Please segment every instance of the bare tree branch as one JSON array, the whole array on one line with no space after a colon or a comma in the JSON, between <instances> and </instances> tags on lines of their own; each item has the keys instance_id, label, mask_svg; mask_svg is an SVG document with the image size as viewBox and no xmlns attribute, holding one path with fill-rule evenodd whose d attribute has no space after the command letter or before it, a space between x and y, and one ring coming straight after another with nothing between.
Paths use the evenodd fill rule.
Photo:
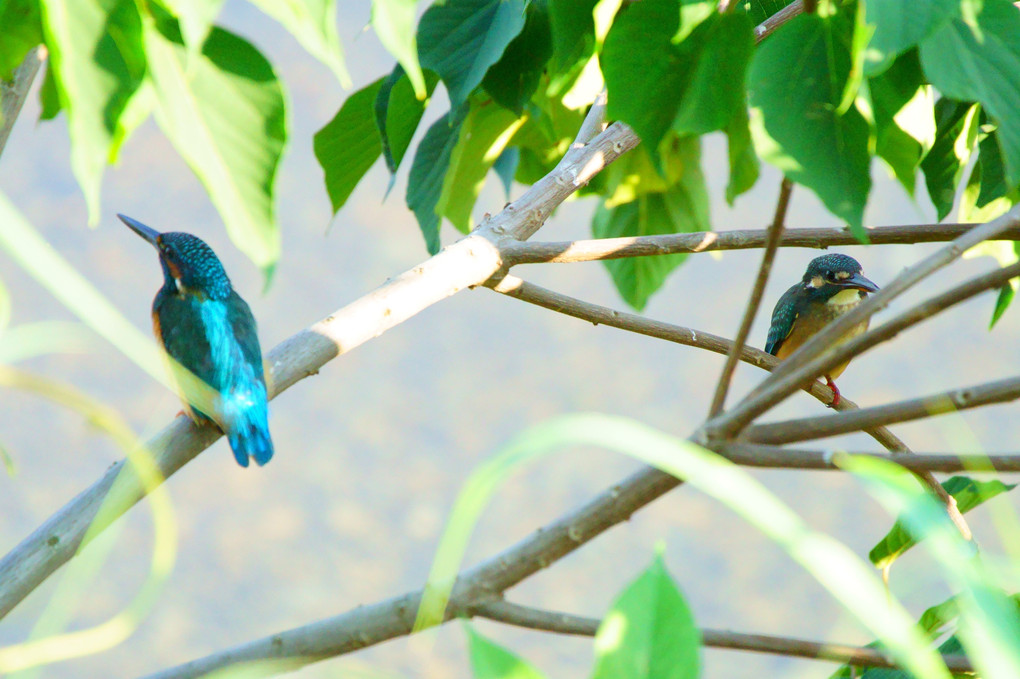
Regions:
<instances>
[{"instance_id":1,"label":"bare tree branch","mask_svg":"<svg viewBox=\"0 0 1020 679\"><path fill-rule=\"evenodd\" d=\"M936 453L926 452L907 455L843 450L839 448L807 450L774 445L735 442L720 444L715 447L715 451L735 464L751 467L827 471L843 471L834 462L834 454L841 453L872 457L890 461L914 472L933 472L952 473L964 471L971 472L1020 472L1020 453L994 454L978 454Z\"/></svg>"},{"instance_id":2,"label":"bare tree branch","mask_svg":"<svg viewBox=\"0 0 1020 679\"><path fill-rule=\"evenodd\" d=\"M512 547L461 574L453 590L445 614L445 620L464 615L472 608L500 597L502 592L575 550L611 527L626 520L636 511L680 484L680 480L655 468L646 467L598 495L584 506L566 514ZM152 674L148 679L182 679L201 676L222 668L269 659L290 659L296 667L354 651L395 637L411 634L423 589L389 600L357 608L349 612L243 644L182 665Z\"/></svg>"},{"instance_id":3,"label":"bare tree branch","mask_svg":"<svg viewBox=\"0 0 1020 679\"><path fill-rule=\"evenodd\" d=\"M788 443L823 438L861 430L865 428L930 417L941 414L1020 399L1020 376L1018 376L914 399L818 417L804 418L751 426L743 431L742 440L764 443Z\"/></svg>"},{"instance_id":4,"label":"bare tree branch","mask_svg":"<svg viewBox=\"0 0 1020 679\"><path fill-rule=\"evenodd\" d=\"M570 149L554 170L520 197L465 238L278 345L267 355L269 388L273 397L305 377L316 374L324 364L410 318L422 310L470 286L480 285L504 269L498 245L515 237L527 237L536 231L555 207L609 163L638 143L638 137L626 126L616 122L585 145ZM108 469L105 475L46 521L0 561L0 619L77 551L88 528L95 519L102 528L144 496L144 487L132 470L121 462ZM210 427L196 428L182 416L147 443L165 479L221 436ZM100 515L104 500L109 504Z\"/></svg>"},{"instance_id":5,"label":"bare tree branch","mask_svg":"<svg viewBox=\"0 0 1020 679\"><path fill-rule=\"evenodd\" d=\"M503 250L504 258L508 265L543 263L569 263L667 254L752 249L759 249L765 246L769 229L700 232L556 242L522 242L509 244ZM871 245L910 244L952 241L981 225L966 223L951 224L928 224L872 227L866 228ZM840 246L861 246L860 242L845 228L791 228L784 230L778 246L818 249ZM1015 225L998 234L1000 240L1020 241L1020 225Z\"/></svg>"},{"instance_id":6,"label":"bare tree branch","mask_svg":"<svg viewBox=\"0 0 1020 679\"><path fill-rule=\"evenodd\" d=\"M0 141L0 156L2 156L8 139L42 61L46 58L46 50L44 46L38 46L27 53L22 63L14 72L12 82L0 81Z\"/></svg>"},{"instance_id":7,"label":"bare tree branch","mask_svg":"<svg viewBox=\"0 0 1020 679\"><path fill-rule=\"evenodd\" d=\"M782 181L773 223L768 231L768 237L760 268L750 295L742 321L727 357L714 394L709 413L710 418L719 414L723 408L731 379L736 367L738 356L745 344L761 301L781 235L784 229L786 213L792 191L793 183L785 176Z\"/></svg>"},{"instance_id":8,"label":"bare tree branch","mask_svg":"<svg viewBox=\"0 0 1020 679\"><path fill-rule=\"evenodd\" d=\"M840 317L816 334L793 353L756 389L734 408L706 422L697 439L719 439L732 438L756 417L793 392L804 382L817 377L812 360L826 350L850 328L887 306L890 301L933 273L959 257L968 249L985 240L993 239L1006 229L1020 225L1020 204L1001 217L971 230L915 265L905 270L879 292L872 295L856 308Z\"/></svg>"},{"instance_id":9,"label":"bare tree branch","mask_svg":"<svg viewBox=\"0 0 1020 679\"><path fill-rule=\"evenodd\" d=\"M733 346L730 340L708 333L678 326L593 304L542 288L513 276L508 276L496 284L489 283L494 290L515 298L595 324L601 324L677 343L727 355ZM740 360L765 370L771 370L780 363L775 357L757 349L745 346L740 353ZM878 427L866 432L890 451L909 452L909 448L897 437L884 428ZM802 386L804 390L826 405L831 405L833 394L828 387L815 380ZM854 402L844 397L835 408L840 411L858 408Z\"/></svg>"},{"instance_id":10,"label":"bare tree branch","mask_svg":"<svg viewBox=\"0 0 1020 679\"><path fill-rule=\"evenodd\" d=\"M795 0L791 4L777 12L755 28L755 40L759 43L773 33L781 26L798 15L804 12L804 4L802 0Z\"/></svg>"},{"instance_id":11,"label":"bare tree branch","mask_svg":"<svg viewBox=\"0 0 1020 679\"><path fill-rule=\"evenodd\" d=\"M825 642L817 642L770 635L750 634L719 630L703 629L701 633L703 646L709 647L758 652L811 659L827 660L864 667L898 667L895 663L875 649L871 648ZM595 636L600 621L596 619L537 609L499 600L479 606L471 611L472 615L516 626L568 635ZM967 657L961 655L947 655L942 657L951 671L973 671Z\"/></svg>"}]
</instances>

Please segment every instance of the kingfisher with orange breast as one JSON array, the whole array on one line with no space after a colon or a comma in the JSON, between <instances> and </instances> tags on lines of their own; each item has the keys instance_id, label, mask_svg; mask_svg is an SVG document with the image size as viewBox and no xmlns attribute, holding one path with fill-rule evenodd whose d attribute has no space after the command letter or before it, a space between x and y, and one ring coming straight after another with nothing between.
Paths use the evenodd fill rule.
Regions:
<instances>
[{"instance_id":1,"label":"kingfisher with orange breast","mask_svg":"<svg viewBox=\"0 0 1020 679\"><path fill-rule=\"evenodd\" d=\"M800 282L788 289L778 302L773 312L764 350L780 359L784 359L830 322L855 308L871 292L877 292L879 287L862 275L862 267L854 258L841 254L826 254L812 260ZM824 375L827 385L834 391L833 408L840 402L840 393L833 380L841 375L849 363L849 359ZM866 319L847 331L836 343L845 342L865 332L870 322Z\"/></svg>"},{"instance_id":2,"label":"kingfisher with orange breast","mask_svg":"<svg viewBox=\"0 0 1020 679\"><path fill-rule=\"evenodd\" d=\"M172 373L186 412L197 424L212 421L225 433L237 463L246 468L252 458L260 466L269 462L274 451L268 428L267 392L256 324L248 305L234 290L221 263L211 248L198 237L182 232L161 233L129 217L117 215L127 226L157 249L165 281L153 300L152 314L155 337L168 355L199 380Z\"/></svg>"}]
</instances>

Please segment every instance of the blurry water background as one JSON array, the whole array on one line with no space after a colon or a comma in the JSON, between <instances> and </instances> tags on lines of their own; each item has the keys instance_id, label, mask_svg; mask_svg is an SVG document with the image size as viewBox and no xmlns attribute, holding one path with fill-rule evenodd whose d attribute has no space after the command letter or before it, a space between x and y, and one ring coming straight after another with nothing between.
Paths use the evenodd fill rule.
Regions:
<instances>
[{"instance_id":1,"label":"blurry water background","mask_svg":"<svg viewBox=\"0 0 1020 679\"><path fill-rule=\"evenodd\" d=\"M574 320L481 289L458 294L345 356L271 403L276 456L267 468L240 469L222 440L168 481L180 526L180 556L163 598L129 641L108 652L41 669L42 677L131 677L422 587L453 500L468 474L519 431L550 416L581 411L623 414L682 437L702 422L723 360L720 356ZM66 120L39 125L35 90L0 161L0 187L37 228L129 318L148 331L150 302L161 280L155 253L114 218L121 211L162 230L191 231L211 243L258 319L264 351L427 257L422 240L403 199L407 167L385 203L386 169L378 162L330 227L330 210L311 139L349 94L281 28L244 2L227 2L221 21L268 53L290 93L292 140L277 183L285 252L272 286L263 296L260 273L232 246L204 190L152 121L141 128L104 178L102 222L88 229L84 202L70 172ZM871 640L816 583L770 541L694 489L680 488L508 594L511 601L599 617L622 586L648 563L659 540L700 626L857 643ZM838 383L847 396L866 406L1016 374L1020 309L1011 309L992 333L985 330L995 298L986 294L857 359ZM0 392L0 439L19 466L15 479L0 474L0 550L6 552L122 456L111 443L76 415L23 393ZM469 565L508 546L630 473L637 464L601 449L571 449L511 478L486 511L468 552ZM647 306L647 316L731 337L736 332L761 255L759 251L691 256ZM180 409L177 399L98 338L87 355L34 358L25 367L71 383L117 408L145 436L161 429ZM752 471L817 529L832 533L864 557L892 521L848 476L833 472ZM415 639L402 638L298 672L305 679L342 676L357 664L421 678L469 677L463 633L455 624ZM1015 451L1020 432L1015 404L893 428L916 451ZM72 627L101 622L127 602L147 574L151 543L150 512L142 505L127 516L123 535L101 577L87 591ZM755 188L730 209L722 198L726 179L725 141L711 135L703 148L715 229L762 228L770 221L780 176L767 167ZM592 661L591 641L477 623L553 677L587 677ZM835 665L741 652L705 650L705 678L827 677ZM389 71L393 62L368 29L369 2L340 1L340 27L356 89ZM624 309L601 263L519 267L516 275L582 299ZM929 223L935 216L922 186L914 204L876 163L866 225ZM0 275L14 295L14 324L74 317L5 256L0 255ZM918 613L950 592L920 548L893 568L892 587ZM846 247L879 285L939 246ZM819 252L785 248L780 254L750 341L761 347L773 303ZM588 237L594 200L578 200L562 206L536 238L554 240ZM54 590L55 576L0 623L0 645L23 640ZM899 300L882 317L995 264L983 257L961 262ZM811 194L797 187L787 223L794 227L839 226ZM969 519L986 552L1001 552L1001 540L985 507ZM800 393L769 415L774 418L823 414L821 404ZM500 210L505 198L493 177L476 206L475 217ZM765 375L741 365L731 391L730 404ZM822 444L875 451L878 445L865 436L846 436ZM438 93L420 130L446 110L445 95ZM458 237L446 224L444 243Z\"/></svg>"}]
</instances>

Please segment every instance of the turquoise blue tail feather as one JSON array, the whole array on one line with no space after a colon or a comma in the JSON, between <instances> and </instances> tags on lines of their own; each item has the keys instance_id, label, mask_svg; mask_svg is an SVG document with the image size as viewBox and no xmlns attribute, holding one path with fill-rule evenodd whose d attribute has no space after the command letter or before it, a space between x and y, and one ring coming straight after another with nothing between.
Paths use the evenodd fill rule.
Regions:
<instances>
[{"instance_id":1,"label":"turquoise blue tail feather","mask_svg":"<svg viewBox=\"0 0 1020 679\"><path fill-rule=\"evenodd\" d=\"M209 246L195 236L181 232L159 233L133 219L118 215L135 232L156 247L164 274L164 286L157 292L152 309L154 332L166 353L212 389L214 394L211 403L177 381L178 390L189 414L198 422L211 420L225 433L237 463L246 468L252 458L260 466L271 460L274 450L268 427L267 393L255 320L247 304L233 289L221 264Z\"/></svg>"}]
</instances>

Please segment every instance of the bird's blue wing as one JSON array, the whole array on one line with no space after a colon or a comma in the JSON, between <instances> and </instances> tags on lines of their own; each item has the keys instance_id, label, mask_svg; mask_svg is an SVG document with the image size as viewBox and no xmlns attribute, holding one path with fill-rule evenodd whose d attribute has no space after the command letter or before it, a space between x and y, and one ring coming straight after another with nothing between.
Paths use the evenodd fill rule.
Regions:
<instances>
[{"instance_id":1,"label":"bird's blue wing","mask_svg":"<svg viewBox=\"0 0 1020 679\"><path fill-rule=\"evenodd\" d=\"M779 300L773 312L770 326L764 351L772 355L776 355L782 344L790 334L797 317L799 292L802 288L801 283L791 287Z\"/></svg>"}]
</instances>

